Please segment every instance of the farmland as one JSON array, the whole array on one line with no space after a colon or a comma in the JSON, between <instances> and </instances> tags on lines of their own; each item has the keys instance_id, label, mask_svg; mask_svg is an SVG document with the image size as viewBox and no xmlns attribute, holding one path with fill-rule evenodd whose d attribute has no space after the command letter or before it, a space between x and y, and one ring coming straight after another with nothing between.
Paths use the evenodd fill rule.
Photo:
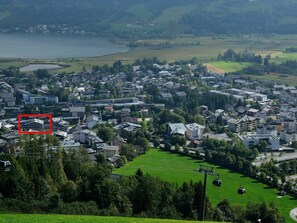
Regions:
<instances>
[{"instance_id":1,"label":"farmland","mask_svg":"<svg viewBox=\"0 0 297 223\"><path fill-rule=\"evenodd\" d=\"M290 222L289 211L296 206L296 198L288 196L279 198L277 195L277 190L269 188L267 186L252 179L226 169L216 166L215 171L219 174L222 181L222 187L216 187L212 185L212 177L208 178L207 196L208 196L214 205L226 198L229 199L232 204L246 205L249 201L258 202L264 201L269 202L274 202L288 222ZM195 160L191 158L154 149L151 149L147 154L142 156L127 164L123 168L117 169L113 172L116 174L125 175L133 175L139 167L144 173L148 173L169 182L178 183L179 186L184 182L204 180L202 175L194 171L198 169L200 163L211 165L201 161ZM248 192L243 196L237 195L237 190L240 185L244 186Z\"/></svg>"}]
</instances>

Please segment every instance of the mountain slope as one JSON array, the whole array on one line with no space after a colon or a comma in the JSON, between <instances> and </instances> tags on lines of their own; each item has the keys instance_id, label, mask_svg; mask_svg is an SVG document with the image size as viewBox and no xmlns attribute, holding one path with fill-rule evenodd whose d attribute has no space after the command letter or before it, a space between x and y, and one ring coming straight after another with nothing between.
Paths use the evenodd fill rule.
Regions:
<instances>
[{"instance_id":1,"label":"mountain slope","mask_svg":"<svg viewBox=\"0 0 297 223\"><path fill-rule=\"evenodd\" d=\"M35 26L39 24L53 24L58 25L65 24L69 26L78 26L85 30L119 35L124 34L141 34L145 33L153 35L184 33L200 34L221 33L297 33L297 1L291 0L152 0L148 1L144 0L47 0L0 0L0 28L7 28Z\"/></svg>"}]
</instances>

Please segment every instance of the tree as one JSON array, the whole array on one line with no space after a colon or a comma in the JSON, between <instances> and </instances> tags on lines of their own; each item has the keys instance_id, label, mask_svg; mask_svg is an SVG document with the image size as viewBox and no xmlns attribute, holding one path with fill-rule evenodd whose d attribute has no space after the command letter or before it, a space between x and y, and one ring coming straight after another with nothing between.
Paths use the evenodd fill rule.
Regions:
<instances>
[{"instance_id":1,"label":"tree","mask_svg":"<svg viewBox=\"0 0 297 223\"><path fill-rule=\"evenodd\" d=\"M101 127L99 127L97 135L105 142L109 142L113 139L114 135L114 131L113 128L105 126Z\"/></svg>"},{"instance_id":2,"label":"tree","mask_svg":"<svg viewBox=\"0 0 297 223\"><path fill-rule=\"evenodd\" d=\"M50 74L49 74L48 70L44 69L39 69L36 71L34 71L34 73L38 79L48 79L50 78Z\"/></svg>"},{"instance_id":3,"label":"tree","mask_svg":"<svg viewBox=\"0 0 297 223\"><path fill-rule=\"evenodd\" d=\"M128 161L126 157L125 156L121 156L119 160L118 158L117 164L117 167L121 167L125 165Z\"/></svg>"},{"instance_id":4,"label":"tree","mask_svg":"<svg viewBox=\"0 0 297 223\"><path fill-rule=\"evenodd\" d=\"M179 153L180 151L180 146L181 145L177 144L175 146L175 152Z\"/></svg>"},{"instance_id":5,"label":"tree","mask_svg":"<svg viewBox=\"0 0 297 223\"><path fill-rule=\"evenodd\" d=\"M128 161L129 161L133 160L136 156L136 152L134 147L133 149L133 146L129 144L125 144L121 146L120 153L121 156L125 156Z\"/></svg>"},{"instance_id":6,"label":"tree","mask_svg":"<svg viewBox=\"0 0 297 223\"><path fill-rule=\"evenodd\" d=\"M268 143L264 140L260 140L259 145L258 146L260 151L263 152L267 150Z\"/></svg>"},{"instance_id":7,"label":"tree","mask_svg":"<svg viewBox=\"0 0 297 223\"><path fill-rule=\"evenodd\" d=\"M62 185L60 191L62 200L66 202L70 202L75 201L78 195L77 188L76 184L73 181L69 180L67 182Z\"/></svg>"},{"instance_id":8,"label":"tree","mask_svg":"<svg viewBox=\"0 0 297 223\"><path fill-rule=\"evenodd\" d=\"M140 146L143 150L145 152L149 150L150 145L149 141L145 138L143 137L139 137L138 139L137 137L136 144L136 145Z\"/></svg>"},{"instance_id":9,"label":"tree","mask_svg":"<svg viewBox=\"0 0 297 223\"><path fill-rule=\"evenodd\" d=\"M267 55L264 60L264 66L269 66L269 61L270 59Z\"/></svg>"},{"instance_id":10,"label":"tree","mask_svg":"<svg viewBox=\"0 0 297 223\"><path fill-rule=\"evenodd\" d=\"M170 151L171 149L171 144L170 144L167 142L165 142L164 150L166 151Z\"/></svg>"},{"instance_id":11,"label":"tree","mask_svg":"<svg viewBox=\"0 0 297 223\"><path fill-rule=\"evenodd\" d=\"M107 159L104 153L99 153L95 155L97 164L100 165L106 165L106 159Z\"/></svg>"},{"instance_id":12,"label":"tree","mask_svg":"<svg viewBox=\"0 0 297 223\"><path fill-rule=\"evenodd\" d=\"M183 152L186 154L189 154L189 150L185 145L183 148Z\"/></svg>"}]
</instances>

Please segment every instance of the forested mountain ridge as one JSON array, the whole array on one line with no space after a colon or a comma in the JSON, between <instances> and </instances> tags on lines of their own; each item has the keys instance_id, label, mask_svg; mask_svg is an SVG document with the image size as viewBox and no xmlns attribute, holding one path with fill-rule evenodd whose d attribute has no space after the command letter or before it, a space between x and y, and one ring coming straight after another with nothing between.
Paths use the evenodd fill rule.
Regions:
<instances>
[{"instance_id":1,"label":"forested mountain ridge","mask_svg":"<svg viewBox=\"0 0 297 223\"><path fill-rule=\"evenodd\" d=\"M88 31L93 31L97 33L120 34L129 34L133 33L158 35L166 33L175 34L212 34L257 33L297 33L297 21L296 16L297 6L297 2L293 0L173 0L152 0L148 1L142 0L71 0L11 0L0 0L0 28L10 28L35 26L39 24L51 24L58 25L65 24L69 26L76 26Z\"/></svg>"}]
</instances>

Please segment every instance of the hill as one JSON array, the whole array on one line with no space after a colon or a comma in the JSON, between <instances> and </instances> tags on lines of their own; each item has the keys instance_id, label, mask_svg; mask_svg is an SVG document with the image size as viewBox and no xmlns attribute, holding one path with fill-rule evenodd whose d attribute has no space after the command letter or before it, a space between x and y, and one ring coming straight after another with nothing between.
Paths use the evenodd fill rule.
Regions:
<instances>
[{"instance_id":1,"label":"hill","mask_svg":"<svg viewBox=\"0 0 297 223\"><path fill-rule=\"evenodd\" d=\"M290 210L296 207L296 199L290 196L280 197L277 196L278 191L270 188L263 184L253 179L217 166L216 166L215 171L219 174L222 181L222 187L215 187L212 183L213 177L208 177L207 188L207 195L214 204L216 204L226 198L229 199L232 204L246 205L249 201L254 202L259 202L264 201L268 203L273 202L280 210L283 216L286 218L287 222L291 221L289 214ZM163 180L180 184L192 180L196 182L200 180L203 181L203 175L196 172L193 170L197 170L202 162L188 157L161 151L152 148L147 154L142 156L127 164L123 167L114 171L115 174L126 175L133 175L139 167L144 172L160 178ZM247 193L243 196L237 195L237 190L240 185L245 186ZM214 166L210 164L202 163L204 164Z\"/></svg>"},{"instance_id":2,"label":"hill","mask_svg":"<svg viewBox=\"0 0 297 223\"><path fill-rule=\"evenodd\" d=\"M84 30L91 31L102 34L115 35L123 37L154 36L180 34L227 34L250 33L277 33L284 34L297 33L297 21L296 16L297 6L297 2L293 0L173 0L152 0L148 1L142 0L76 0L72 1L68 0L16 0L12 1L8 0L0 0L0 28L25 28L39 24L77 26Z\"/></svg>"},{"instance_id":3,"label":"hill","mask_svg":"<svg viewBox=\"0 0 297 223\"><path fill-rule=\"evenodd\" d=\"M8 222L21 223L43 222L52 223L57 223L55 222L64 223L70 223L68 222L75 223L132 223L130 222L137 223L181 223L185 222L190 223L197 223L197 221L181 221L175 220L159 219L137 218L115 217L90 216L68 215L57 215L25 214L18 214L12 213L14 214L0 214L0 223ZM208 223L215 223L213 222L205 222Z\"/></svg>"}]
</instances>

